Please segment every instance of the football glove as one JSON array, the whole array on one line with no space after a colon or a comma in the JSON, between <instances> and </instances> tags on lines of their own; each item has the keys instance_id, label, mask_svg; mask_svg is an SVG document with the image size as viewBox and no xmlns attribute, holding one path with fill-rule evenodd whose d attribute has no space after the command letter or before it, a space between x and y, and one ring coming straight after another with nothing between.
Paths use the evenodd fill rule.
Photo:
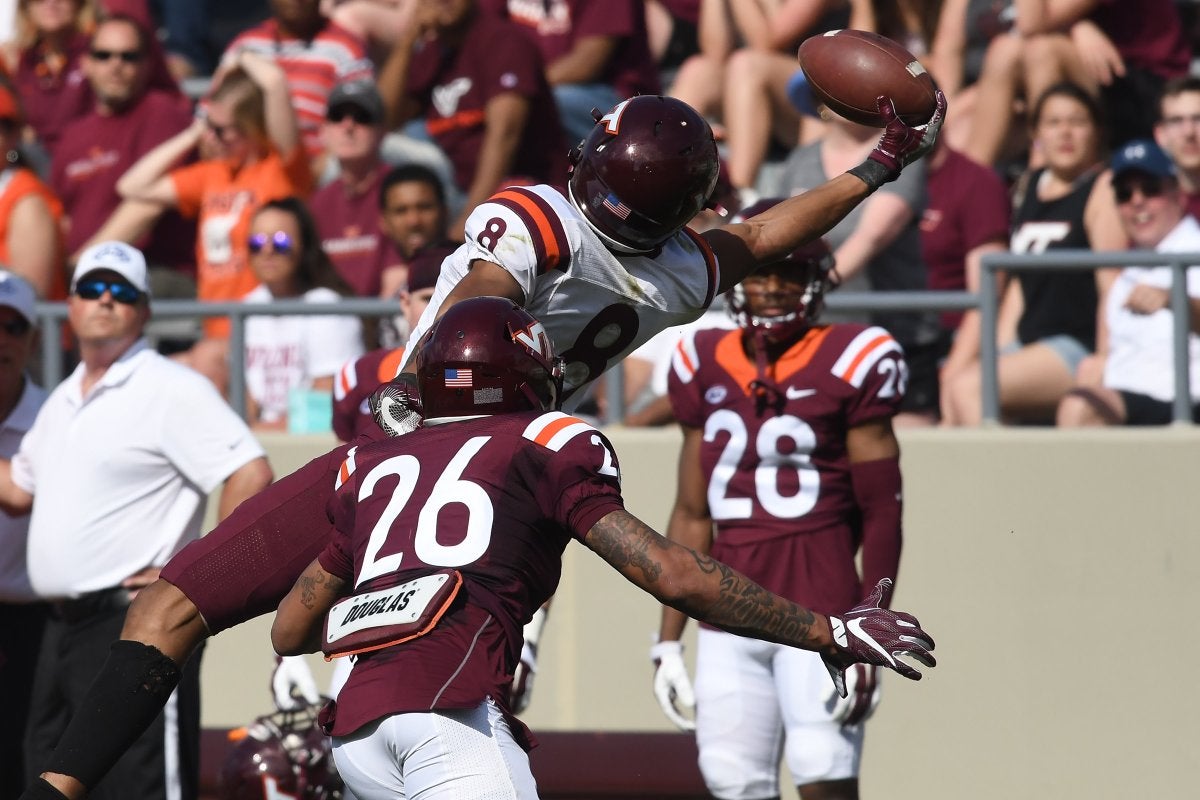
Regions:
<instances>
[{"instance_id":1,"label":"football glove","mask_svg":"<svg viewBox=\"0 0 1200 800\"><path fill-rule=\"evenodd\" d=\"M873 713L879 701L880 695L880 687L877 678L877 667L866 664L853 664L845 669L844 676L847 693L846 697L840 697L834 687L826 702L826 707L833 719L844 727L856 725L868 719Z\"/></svg>"},{"instance_id":2,"label":"football glove","mask_svg":"<svg viewBox=\"0 0 1200 800\"><path fill-rule=\"evenodd\" d=\"M308 664L303 656L276 657L276 665L272 675L271 684L276 706L279 711L294 711L320 702L321 697Z\"/></svg>"},{"instance_id":3,"label":"football glove","mask_svg":"<svg viewBox=\"0 0 1200 800\"><path fill-rule=\"evenodd\" d=\"M521 713L527 708L531 700L534 680L537 670L537 649L541 634L547 618L547 613L544 608L539 608L524 628L523 633L524 640L520 660L514 673L510 697L510 707L514 713Z\"/></svg>"},{"instance_id":4,"label":"football glove","mask_svg":"<svg viewBox=\"0 0 1200 800\"><path fill-rule=\"evenodd\" d=\"M650 656L656 667L653 684L654 693L665 715L679 728L684 731L695 731L695 721L684 716L681 710L694 714L695 704L694 692L683 658L683 644L679 640L658 642L650 648Z\"/></svg>"},{"instance_id":5,"label":"football glove","mask_svg":"<svg viewBox=\"0 0 1200 800\"><path fill-rule=\"evenodd\" d=\"M937 663L930 651L934 649L934 639L921 629L919 622L910 614L892 611L882 607L892 587L892 579L882 578L868 598L841 616L828 616L835 646L821 655L840 697L848 697L845 669L856 662L887 667L912 680L920 680L922 676L919 671L899 659L903 657L910 657L928 667L934 667Z\"/></svg>"},{"instance_id":6,"label":"football glove","mask_svg":"<svg viewBox=\"0 0 1200 800\"><path fill-rule=\"evenodd\" d=\"M422 408L415 375L408 373L401 373L389 382L383 384L369 397L368 404L376 424L390 437L400 436L411 432L421 425L423 417Z\"/></svg>"},{"instance_id":7,"label":"football glove","mask_svg":"<svg viewBox=\"0 0 1200 800\"><path fill-rule=\"evenodd\" d=\"M922 126L911 127L900 119L890 98L880 95L876 101L877 109L886 122L884 132L875 147L864 162L848 171L861 179L873 190L887 182L894 181L905 166L920 158L933 147L943 122L947 106L945 95L941 90L936 90L936 109L929 121Z\"/></svg>"}]
</instances>

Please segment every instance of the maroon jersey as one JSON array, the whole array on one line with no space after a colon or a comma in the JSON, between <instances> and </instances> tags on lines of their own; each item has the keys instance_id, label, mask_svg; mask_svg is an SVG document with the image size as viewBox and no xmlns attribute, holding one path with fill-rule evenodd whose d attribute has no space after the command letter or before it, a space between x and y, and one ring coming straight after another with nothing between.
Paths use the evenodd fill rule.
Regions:
<instances>
[{"instance_id":1,"label":"maroon jersey","mask_svg":"<svg viewBox=\"0 0 1200 800\"><path fill-rule=\"evenodd\" d=\"M703 330L682 339L676 349L668 379L669 395L679 423L703 431L700 461L707 483L708 510L718 529L711 553L772 591L827 614L853 606L863 596L854 560L859 538L853 522L858 509L852 487L846 444L847 429L897 413L908 374L901 347L886 330L852 323L814 327L775 362L767 376L772 388L764 396L749 388L759 376L755 362L742 351L742 330Z\"/></svg>"},{"instance_id":2,"label":"maroon jersey","mask_svg":"<svg viewBox=\"0 0 1200 800\"><path fill-rule=\"evenodd\" d=\"M1124 0L1102 0L1088 16L1111 40L1128 65L1140 68L1165 78L1187 74L1190 65L1191 53L1181 20L1176 0L1144 0L1135 4Z\"/></svg>"},{"instance_id":3,"label":"maroon jersey","mask_svg":"<svg viewBox=\"0 0 1200 800\"><path fill-rule=\"evenodd\" d=\"M362 434L377 428L368 406L368 398L381 384L396 378L405 360L405 347L395 349L379 348L371 351L358 358L348 362L341 368L335 380L333 390L333 413L332 426L335 434L341 441L349 441Z\"/></svg>"},{"instance_id":4,"label":"maroon jersey","mask_svg":"<svg viewBox=\"0 0 1200 800\"><path fill-rule=\"evenodd\" d=\"M617 38L617 45L601 73L593 82L612 85L621 97L626 98L641 94L656 94L661 90L657 70L649 48L643 3L632 0L607 0L603 3L592 0L492 0L487 8L500 11L506 10L509 18L533 31L544 62L550 64L569 53L581 39L594 36L607 36Z\"/></svg>"},{"instance_id":5,"label":"maroon jersey","mask_svg":"<svg viewBox=\"0 0 1200 800\"><path fill-rule=\"evenodd\" d=\"M132 107L118 114L104 115L92 112L65 129L58 143L52 165L51 186L62 201L71 223L66 238L67 252L76 252L96 233L121 202L115 184L131 165L156 146L188 127L194 118L189 102L179 94L152 89ZM196 224L169 210L155 225L149 234L137 244L152 265L194 268Z\"/></svg>"},{"instance_id":6,"label":"maroon jersey","mask_svg":"<svg viewBox=\"0 0 1200 800\"><path fill-rule=\"evenodd\" d=\"M616 456L604 436L581 420L559 412L530 412L455 421L426 427L386 442L351 449L343 465L328 510L336 528L333 538L318 559L323 567L363 591L453 567L463 575L463 585L455 602L429 633L398 645L359 656L326 730L334 735L346 735L379 718L393 713L474 707L488 696L506 709L508 691L522 645L522 627L558 587L562 553L572 537L581 538L603 516L622 507Z\"/></svg>"},{"instance_id":7,"label":"maroon jersey","mask_svg":"<svg viewBox=\"0 0 1200 800\"><path fill-rule=\"evenodd\" d=\"M956 151L946 148L944 158L935 170L930 164L927 174L927 201L920 223L922 255L927 268L928 288L938 290L966 290L965 257L970 250L993 241L1007 246L1009 234L1010 203L1006 186L996 171L979 164ZM941 316L942 328L955 330L962 318L962 312L944 312Z\"/></svg>"},{"instance_id":8,"label":"maroon jersey","mask_svg":"<svg viewBox=\"0 0 1200 800\"><path fill-rule=\"evenodd\" d=\"M335 180L315 192L309 202L323 248L330 257L336 270L350 286L356 296L373 297L380 295L382 272L395 261L395 256L380 229L379 192L384 177L389 169L388 165L381 163L369 184L355 194L350 194L342 180Z\"/></svg>"},{"instance_id":9,"label":"maroon jersey","mask_svg":"<svg viewBox=\"0 0 1200 800\"><path fill-rule=\"evenodd\" d=\"M494 96L514 91L529 100L529 112L508 174L560 186L567 176L566 148L561 137L557 108L543 72L543 63L534 44L520 27L487 14L475 14L462 42L452 49L439 41L427 42L414 52L410 65L407 91L425 107L428 131L453 164L456 183L465 191L473 180L485 132L485 106Z\"/></svg>"}]
</instances>

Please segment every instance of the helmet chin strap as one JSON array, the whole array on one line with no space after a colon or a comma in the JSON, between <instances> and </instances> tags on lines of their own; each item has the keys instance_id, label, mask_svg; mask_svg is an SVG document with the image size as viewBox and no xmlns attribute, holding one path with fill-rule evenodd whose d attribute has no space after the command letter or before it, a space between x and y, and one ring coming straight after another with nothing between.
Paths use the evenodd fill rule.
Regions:
<instances>
[{"instance_id":1,"label":"helmet chin strap","mask_svg":"<svg viewBox=\"0 0 1200 800\"><path fill-rule=\"evenodd\" d=\"M654 251L637 249L619 242L602 232L592 221L589 216L574 195L569 183L567 184L568 197L587 225L598 237L607 249L611 250L623 255L644 255Z\"/></svg>"},{"instance_id":2,"label":"helmet chin strap","mask_svg":"<svg viewBox=\"0 0 1200 800\"><path fill-rule=\"evenodd\" d=\"M756 369L756 378L750 382L750 388L755 395L757 411L761 414L768 405L780 409L783 405L784 396L782 392L768 373L768 340L765 329L756 325L753 329Z\"/></svg>"}]
</instances>

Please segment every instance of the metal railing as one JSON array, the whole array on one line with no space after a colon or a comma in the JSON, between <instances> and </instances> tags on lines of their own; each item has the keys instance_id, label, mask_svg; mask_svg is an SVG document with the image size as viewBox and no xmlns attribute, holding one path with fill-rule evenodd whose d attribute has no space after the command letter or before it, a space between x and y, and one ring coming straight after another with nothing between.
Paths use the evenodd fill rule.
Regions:
<instances>
[{"instance_id":1,"label":"metal railing","mask_svg":"<svg viewBox=\"0 0 1200 800\"><path fill-rule=\"evenodd\" d=\"M1170 306L1173 316L1173 351L1175 392L1172 415L1174 424L1192 424L1190 383L1189 328L1190 316L1186 277L1187 267L1200 264L1200 253L1170 253L1151 251L1123 251L1100 253L1084 250L1061 250L1037 255L1000 253L985 255L982 260L982 278L979 296L981 317L981 339L982 417L984 424L999 424L999 390L997 372L998 357L996 335L1000 299L994 278L995 271L1020 271L1043 268L1053 268L1057 270L1093 270L1100 267L1169 267L1173 274L1170 295Z\"/></svg>"},{"instance_id":2,"label":"metal railing","mask_svg":"<svg viewBox=\"0 0 1200 800\"><path fill-rule=\"evenodd\" d=\"M993 276L997 270L1014 271L1047 267L1082 271L1109 266L1169 266L1174 274L1171 291L1171 307L1175 321L1174 331L1175 395L1173 414L1174 423L1191 423L1188 335L1189 308L1185 277L1187 266L1200 263L1200 254L1133 251L1098 254L1090 251L1062 251L1039 255L989 254L982 261L984 279L979 293L946 291L832 292L825 300L830 310L856 312L904 311L923 312L981 310L981 359L984 423L999 423L996 332L999 300ZM247 316L312 315L346 314L358 316L383 317L401 313L395 300L371 298L345 298L334 304L309 303L301 300L280 300L267 303L214 303L186 300L157 300L152 303L153 319L188 319L227 316L231 322L229 401L239 414L245 415L245 321ZM37 312L42 321L43 379L48 388L62 380L61 362L62 340L58 323L66 318L66 303L38 303ZM607 372L605 394L612 422L625 417L624 386L620 369Z\"/></svg>"}]
</instances>

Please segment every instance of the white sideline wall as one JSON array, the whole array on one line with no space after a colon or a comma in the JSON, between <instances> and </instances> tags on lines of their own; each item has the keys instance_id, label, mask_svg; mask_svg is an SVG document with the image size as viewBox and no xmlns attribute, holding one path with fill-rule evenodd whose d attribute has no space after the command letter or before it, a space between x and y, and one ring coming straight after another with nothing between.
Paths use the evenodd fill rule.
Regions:
<instances>
[{"instance_id":1,"label":"white sideline wall","mask_svg":"<svg viewBox=\"0 0 1200 800\"><path fill-rule=\"evenodd\" d=\"M917 684L889 675L880 707L869 727L862 779L864 796L934 799L1186 797L1194 791L1193 759L1200 746L1200 696L1194 675L1200 651L1194 621L1200 600L1200 428L1079 432L1013 428L975 431L901 431L905 485L905 546L894 607L913 611L937 640L939 665ZM535 694L525 720L536 730L672 730L653 699L647 650L659 615L655 604L575 542L571 545L542 645ZM205 727L233 727L271 709L269 621L266 616L211 639L203 666L203 719ZM621 460L627 508L655 526L664 526L673 497L679 435L673 430L632 431L608 430ZM264 435L274 469L280 476L333 445L329 438ZM318 679L325 682L329 666L311 657Z\"/></svg>"}]
</instances>

